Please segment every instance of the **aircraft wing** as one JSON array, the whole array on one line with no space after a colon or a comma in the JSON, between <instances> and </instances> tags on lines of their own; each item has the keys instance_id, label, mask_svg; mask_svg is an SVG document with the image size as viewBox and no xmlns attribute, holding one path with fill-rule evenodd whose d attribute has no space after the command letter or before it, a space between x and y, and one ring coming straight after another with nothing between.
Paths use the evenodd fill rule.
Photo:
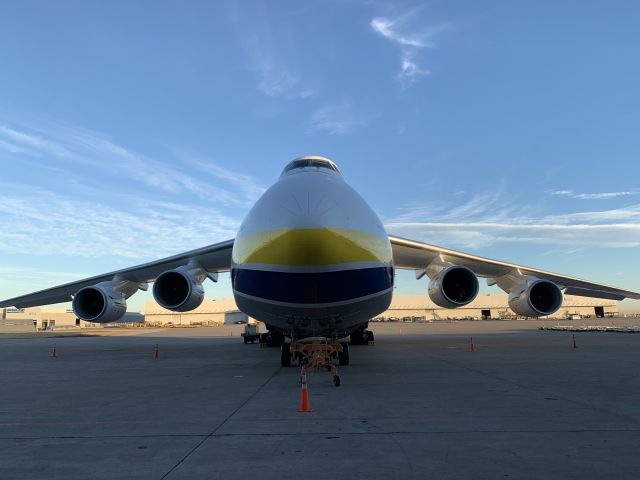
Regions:
<instances>
[{"instance_id":1,"label":"aircraft wing","mask_svg":"<svg viewBox=\"0 0 640 480\"><path fill-rule=\"evenodd\" d=\"M502 287L500 279L512 276L524 276L528 275L553 282L559 287L566 290L564 294L618 300L629 299L640 299L640 293L626 290L573 277L472 255L424 243L393 236L389 236L391 243L395 268L416 270L417 275L422 272L434 261L460 265L470 268L477 276L487 278L490 285L497 284Z\"/></svg>"},{"instance_id":2,"label":"aircraft wing","mask_svg":"<svg viewBox=\"0 0 640 480\"><path fill-rule=\"evenodd\" d=\"M117 276L122 279L139 284L143 284L154 281L162 272L183 266L193 259L209 273L228 271L231 265L231 256L234 239L222 242L155 261L84 279L6 300L0 301L0 308L12 306L18 308L32 307L70 301L72 296L82 288L113 279Z\"/></svg>"}]
</instances>

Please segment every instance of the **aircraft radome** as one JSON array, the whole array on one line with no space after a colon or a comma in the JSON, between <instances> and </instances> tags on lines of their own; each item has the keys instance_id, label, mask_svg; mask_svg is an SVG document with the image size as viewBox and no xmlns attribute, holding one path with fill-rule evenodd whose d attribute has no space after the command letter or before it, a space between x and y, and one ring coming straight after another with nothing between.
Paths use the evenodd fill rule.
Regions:
<instances>
[{"instance_id":1,"label":"aircraft radome","mask_svg":"<svg viewBox=\"0 0 640 480\"><path fill-rule=\"evenodd\" d=\"M580 279L481 257L389 235L378 217L361 197L347 184L335 163L323 157L308 156L296 159L286 166L278 181L259 198L244 220L235 238L174 256L55 287L0 302L0 307L14 306L19 308L71 301L77 318L92 322L112 322L124 316L127 298L153 281L153 297L163 307L180 313L195 309L204 299L203 281L207 278L216 281L219 272L230 271L234 296L239 309L267 326L269 343L281 346L281 364L290 365L293 356L305 361L310 350L302 345L320 345L342 364L349 363L347 336L355 344L374 339L366 328L369 320L388 308L393 295L394 268L415 270L417 278L429 276L428 295L435 304L445 308L460 307L473 301L479 290L478 277L486 278L490 285L497 285L507 293L510 308L519 315L533 317L554 314L562 304L564 294L620 300L627 298L640 299L638 293Z\"/></svg>"}]
</instances>

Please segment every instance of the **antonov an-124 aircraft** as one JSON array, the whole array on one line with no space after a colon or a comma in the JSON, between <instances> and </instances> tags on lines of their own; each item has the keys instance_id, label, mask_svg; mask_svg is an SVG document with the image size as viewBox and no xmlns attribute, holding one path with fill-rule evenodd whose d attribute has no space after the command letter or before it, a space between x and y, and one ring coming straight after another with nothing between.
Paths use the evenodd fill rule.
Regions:
<instances>
[{"instance_id":1,"label":"antonov an-124 aircraft","mask_svg":"<svg viewBox=\"0 0 640 480\"><path fill-rule=\"evenodd\" d=\"M561 307L564 294L619 300L627 298L640 299L639 293L580 279L477 256L389 235L380 220L365 201L346 182L336 164L325 157L307 156L292 161L284 169L278 181L261 196L242 223L236 238L156 261L73 282L0 302L0 307L28 307L70 301L76 317L89 322L114 322L124 315L128 298L153 282L153 297L163 308L184 313L198 307L204 299L203 281L208 278L215 282L220 272L230 271L235 301L241 311L265 324L269 332L269 341L281 346L281 364L289 366L297 344L313 338L310 344L334 345L339 364L349 364L347 336L354 344L373 340L373 333L367 330L368 321L388 308L392 299L395 268L415 270L417 278L429 277L428 294L433 302L443 308L461 307L473 301L479 290L478 277L486 278L489 285L497 285L507 293L510 308L519 315L529 317L551 315Z\"/></svg>"}]
</instances>

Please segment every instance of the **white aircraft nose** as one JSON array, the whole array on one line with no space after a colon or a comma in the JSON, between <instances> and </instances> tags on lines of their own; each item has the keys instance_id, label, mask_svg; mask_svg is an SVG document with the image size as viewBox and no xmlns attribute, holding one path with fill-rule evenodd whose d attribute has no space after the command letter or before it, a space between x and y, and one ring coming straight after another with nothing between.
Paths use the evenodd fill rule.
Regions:
<instances>
[{"instance_id":1,"label":"white aircraft nose","mask_svg":"<svg viewBox=\"0 0 640 480\"><path fill-rule=\"evenodd\" d=\"M284 200L279 206L280 212L287 224L287 228L321 228L319 227L342 225L345 221L345 215L336 199L324 192L307 190L301 192L299 191L288 196Z\"/></svg>"},{"instance_id":2,"label":"white aircraft nose","mask_svg":"<svg viewBox=\"0 0 640 480\"><path fill-rule=\"evenodd\" d=\"M284 176L263 194L246 217L239 231L239 237L268 232L272 235L278 235L287 230L316 229L346 229L366 231L386 239L386 233L380 221L364 200L346 183L342 177L315 172L303 172Z\"/></svg>"}]
</instances>

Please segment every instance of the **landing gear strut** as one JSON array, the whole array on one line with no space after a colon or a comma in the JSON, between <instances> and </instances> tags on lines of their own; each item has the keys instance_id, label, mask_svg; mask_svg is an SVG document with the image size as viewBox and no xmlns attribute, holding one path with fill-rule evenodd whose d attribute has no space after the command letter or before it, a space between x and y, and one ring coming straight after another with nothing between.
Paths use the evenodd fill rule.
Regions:
<instances>
[{"instance_id":1,"label":"landing gear strut","mask_svg":"<svg viewBox=\"0 0 640 480\"><path fill-rule=\"evenodd\" d=\"M344 366L349 365L349 345L346 341L341 343L342 348L342 352L338 352L338 361L340 366Z\"/></svg>"},{"instance_id":2,"label":"landing gear strut","mask_svg":"<svg viewBox=\"0 0 640 480\"><path fill-rule=\"evenodd\" d=\"M281 366L285 367L289 367L291 364L291 358L292 354L291 349L291 344L287 342L283 342L281 345Z\"/></svg>"}]
</instances>

